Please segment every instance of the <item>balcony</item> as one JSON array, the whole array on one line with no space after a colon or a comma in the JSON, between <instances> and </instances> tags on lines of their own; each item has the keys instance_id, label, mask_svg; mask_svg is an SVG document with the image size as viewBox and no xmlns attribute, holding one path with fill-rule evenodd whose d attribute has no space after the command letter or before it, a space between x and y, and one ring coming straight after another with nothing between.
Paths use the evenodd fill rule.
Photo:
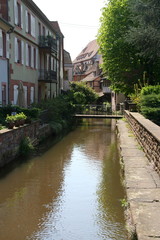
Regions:
<instances>
[{"instance_id":1,"label":"balcony","mask_svg":"<svg viewBox=\"0 0 160 240\"><path fill-rule=\"evenodd\" d=\"M52 71L46 70L39 70L39 77L38 81L40 82L51 83L57 83L57 72L50 70Z\"/></svg>"},{"instance_id":2,"label":"balcony","mask_svg":"<svg viewBox=\"0 0 160 240\"><path fill-rule=\"evenodd\" d=\"M48 52L51 52L49 51L56 53L57 53L57 40L50 36L39 36L39 47L44 50Z\"/></svg>"},{"instance_id":3,"label":"balcony","mask_svg":"<svg viewBox=\"0 0 160 240\"><path fill-rule=\"evenodd\" d=\"M111 93L111 92L110 88L105 86L105 88L103 85L102 89L103 93Z\"/></svg>"}]
</instances>

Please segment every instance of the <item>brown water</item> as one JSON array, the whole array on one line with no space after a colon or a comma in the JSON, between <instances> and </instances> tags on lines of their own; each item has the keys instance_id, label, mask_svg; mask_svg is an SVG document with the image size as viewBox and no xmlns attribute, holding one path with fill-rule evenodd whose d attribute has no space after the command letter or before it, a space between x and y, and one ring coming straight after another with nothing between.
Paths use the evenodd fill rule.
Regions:
<instances>
[{"instance_id":1,"label":"brown water","mask_svg":"<svg viewBox=\"0 0 160 240\"><path fill-rule=\"evenodd\" d=\"M74 131L70 133L43 155L32 159L22 164L20 164L7 174L0 178L0 240L114 240L127 240L126 234L123 209L119 200L124 198L124 191L120 182L120 175L119 158L116 146L115 124L115 120L88 120L85 126L80 126Z\"/></svg>"}]
</instances>

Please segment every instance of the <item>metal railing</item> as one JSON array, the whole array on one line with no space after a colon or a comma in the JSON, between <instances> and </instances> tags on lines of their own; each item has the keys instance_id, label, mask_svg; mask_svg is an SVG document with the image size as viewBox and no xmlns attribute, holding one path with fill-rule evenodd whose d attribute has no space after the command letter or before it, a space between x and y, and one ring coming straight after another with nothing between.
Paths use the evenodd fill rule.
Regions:
<instances>
[{"instance_id":1,"label":"metal railing","mask_svg":"<svg viewBox=\"0 0 160 240\"><path fill-rule=\"evenodd\" d=\"M119 110L120 111L113 111L110 105L105 105L107 104L101 105L90 104L88 105L82 105L76 104L76 114L93 115L123 115L123 112Z\"/></svg>"},{"instance_id":2,"label":"metal railing","mask_svg":"<svg viewBox=\"0 0 160 240\"><path fill-rule=\"evenodd\" d=\"M52 82L53 81L57 81L57 72L50 70L52 71L40 69L39 72L39 80L43 81L47 81L45 82L49 81Z\"/></svg>"},{"instance_id":3,"label":"metal railing","mask_svg":"<svg viewBox=\"0 0 160 240\"><path fill-rule=\"evenodd\" d=\"M48 36L39 36L39 46L42 48L48 48L52 49L52 50L57 52L57 43L56 39L52 38L54 37Z\"/></svg>"}]
</instances>

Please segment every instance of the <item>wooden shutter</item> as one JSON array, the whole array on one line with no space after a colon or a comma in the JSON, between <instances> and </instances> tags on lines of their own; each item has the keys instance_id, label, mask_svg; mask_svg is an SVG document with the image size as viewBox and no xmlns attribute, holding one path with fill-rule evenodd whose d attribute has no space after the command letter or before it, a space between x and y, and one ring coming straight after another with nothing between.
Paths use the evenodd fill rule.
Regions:
<instances>
[{"instance_id":1,"label":"wooden shutter","mask_svg":"<svg viewBox=\"0 0 160 240\"><path fill-rule=\"evenodd\" d=\"M17 26L18 23L18 11L17 4L17 0L14 0L14 21Z\"/></svg>"},{"instance_id":2,"label":"wooden shutter","mask_svg":"<svg viewBox=\"0 0 160 240\"><path fill-rule=\"evenodd\" d=\"M35 17L31 15L31 34L34 38L35 36Z\"/></svg>"},{"instance_id":3,"label":"wooden shutter","mask_svg":"<svg viewBox=\"0 0 160 240\"><path fill-rule=\"evenodd\" d=\"M21 3L21 27L23 30L23 7Z\"/></svg>"},{"instance_id":4,"label":"wooden shutter","mask_svg":"<svg viewBox=\"0 0 160 240\"><path fill-rule=\"evenodd\" d=\"M21 60L22 62L20 63L24 64L24 41L21 41Z\"/></svg>"},{"instance_id":5,"label":"wooden shutter","mask_svg":"<svg viewBox=\"0 0 160 240\"><path fill-rule=\"evenodd\" d=\"M28 34L28 11L26 9L26 22L25 20L26 27L26 31Z\"/></svg>"},{"instance_id":6,"label":"wooden shutter","mask_svg":"<svg viewBox=\"0 0 160 240\"><path fill-rule=\"evenodd\" d=\"M38 69L38 58L39 60L38 55L38 48L36 48L36 69Z\"/></svg>"},{"instance_id":7,"label":"wooden shutter","mask_svg":"<svg viewBox=\"0 0 160 240\"><path fill-rule=\"evenodd\" d=\"M32 104L34 101L34 87L31 87L30 92L30 103Z\"/></svg>"},{"instance_id":8,"label":"wooden shutter","mask_svg":"<svg viewBox=\"0 0 160 240\"><path fill-rule=\"evenodd\" d=\"M9 58L9 34L6 34L6 58L10 59Z\"/></svg>"},{"instance_id":9,"label":"wooden shutter","mask_svg":"<svg viewBox=\"0 0 160 240\"><path fill-rule=\"evenodd\" d=\"M28 55L29 54L28 51L28 44L26 42L26 66L29 66L29 62Z\"/></svg>"},{"instance_id":10,"label":"wooden shutter","mask_svg":"<svg viewBox=\"0 0 160 240\"><path fill-rule=\"evenodd\" d=\"M16 105L17 105L18 93L18 85L14 85L14 97L13 104Z\"/></svg>"},{"instance_id":11,"label":"wooden shutter","mask_svg":"<svg viewBox=\"0 0 160 240\"><path fill-rule=\"evenodd\" d=\"M31 48L31 67L34 68L34 49L32 45Z\"/></svg>"},{"instance_id":12,"label":"wooden shutter","mask_svg":"<svg viewBox=\"0 0 160 240\"><path fill-rule=\"evenodd\" d=\"M15 62L17 62L18 58L18 44L16 36L15 38Z\"/></svg>"},{"instance_id":13,"label":"wooden shutter","mask_svg":"<svg viewBox=\"0 0 160 240\"><path fill-rule=\"evenodd\" d=\"M3 54L3 41L2 30L0 28L0 56L4 55Z\"/></svg>"}]
</instances>

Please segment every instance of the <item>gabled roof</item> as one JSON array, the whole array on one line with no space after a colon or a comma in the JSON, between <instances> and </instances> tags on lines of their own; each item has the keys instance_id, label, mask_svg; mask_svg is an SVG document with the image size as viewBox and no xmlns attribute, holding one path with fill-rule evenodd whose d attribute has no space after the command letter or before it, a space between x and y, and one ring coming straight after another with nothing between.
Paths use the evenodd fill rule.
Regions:
<instances>
[{"instance_id":1,"label":"gabled roof","mask_svg":"<svg viewBox=\"0 0 160 240\"><path fill-rule=\"evenodd\" d=\"M91 73L85 77L85 78L80 81L85 82L90 82L95 80L101 76L97 75L99 76L96 75L96 77L93 71L92 73Z\"/></svg>"},{"instance_id":2,"label":"gabled roof","mask_svg":"<svg viewBox=\"0 0 160 240\"><path fill-rule=\"evenodd\" d=\"M64 38L64 36L61 31L59 25L58 21L50 21L52 25L56 32L57 32L63 36Z\"/></svg>"},{"instance_id":3,"label":"gabled roof","mask_svg":"<svg viewBox=\"0 0 160 240\"><path fill-rule=\"evenodd\" d=\"M96 40L94 40L88 43L88 44L81 52L76 58L73 62L74 64L77 63L89 60L93 58L98 52L99 47Z\"/></svg>"},{"instance_id":4,"label":"gabled roof","mask_svg":"<svg viewBox=\"0 0 160 240\"><path fill-rule=\"evenodd\" d=\"M65 50L64 51L64 64L72 64L72 62L71 58L70 53Z\"/></svg>"}]
</instances>

